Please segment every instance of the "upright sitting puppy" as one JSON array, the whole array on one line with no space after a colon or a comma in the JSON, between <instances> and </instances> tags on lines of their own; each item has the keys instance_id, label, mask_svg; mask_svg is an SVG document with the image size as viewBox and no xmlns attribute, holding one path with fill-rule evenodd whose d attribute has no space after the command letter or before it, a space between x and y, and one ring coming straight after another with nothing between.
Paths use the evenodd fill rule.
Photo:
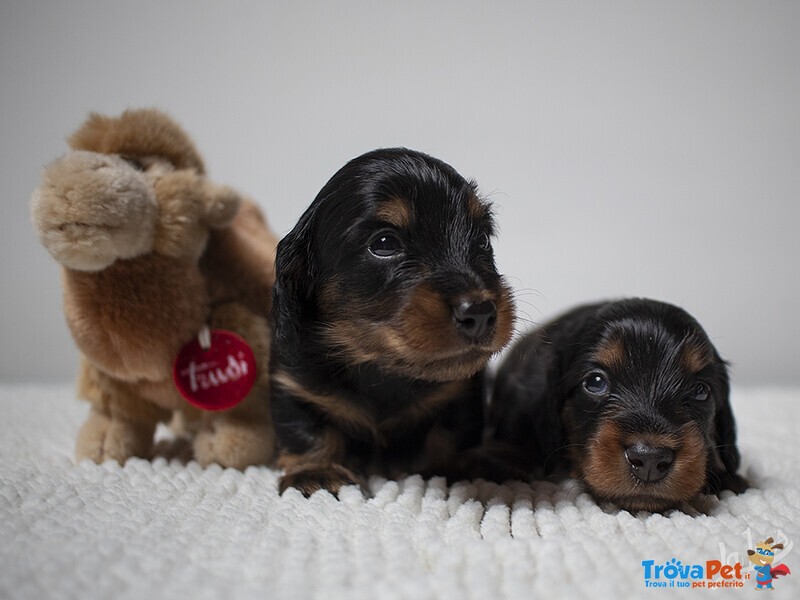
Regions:
<instances>
[{"instance_id":1,"label":"upright sitting puppy","mask_svg":"<svg viewBox=\"0 0 800 600\"><path fill-rule=\"evenodd\" d=\"M729 385L726 365L699 324L681 308L650 300L633 299L579 307L528 335L514 346L498 371L491 410L492 436L495 451L500 448L516 470L546 476L570 476L581 479L593 495L626 509L658 511L677 506L703 492L718 493L721 489L745 490L746 482L736 474L739 464L734 421L729 402Z\"/></svg>"},{"instance_id":2,"label":"upright sitting puppy","mask_svg":"<svg viewBox=\"0 0 800 600\"><path fill-rule=\"evenodd\" d=\"M492 248L493 220L488 204L477 195L476 187L445 163L421 153L403 149L375 150L351 161L330 179L293 229L278 245L273 303L274 330L271 365L273 381L272 412L281 453L279 464L286 471L279 488L295 487L308 496L322 487L336 494L342 485L362 483L364 474L380 474L390 477L409 472L446 474L458 450L479 443L482 426L482 372L489 358L510 340L515 312L510 291L495 269Z\"/></svg>"}]
</instances>

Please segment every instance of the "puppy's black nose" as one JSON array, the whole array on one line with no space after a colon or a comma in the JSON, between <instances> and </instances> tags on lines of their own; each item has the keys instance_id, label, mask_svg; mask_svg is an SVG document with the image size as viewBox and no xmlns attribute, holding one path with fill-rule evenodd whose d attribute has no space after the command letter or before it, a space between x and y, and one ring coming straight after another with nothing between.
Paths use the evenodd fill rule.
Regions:
<instances>
[{"instance_id":1,"label":"puppy's black nose","mask_svg":"<svg viewBox=\"0 0 800 600\"><path fill-rule=\"evenodd\" d=\"M629 464L632 474L640 480L646 482L655 482L666 476L672 465L674 458L674 451L665 447L653 447L643 443L638 443L625 449L625 457Z\"/></svg>"},{"instance_id":2,"label":"puppy's black nose","mask_svg":"<svg viewBox=\"0 0 800 600\"><path fill-rule=\"evenodd\" d=\"M453 315L459 329L470 338L475 340L479 340L487 336L493 328L496 321L496 306L494 302L489 300L478 302L473 302L466 300L462 300L453 306Z\"/></svg>"}]
</instances>

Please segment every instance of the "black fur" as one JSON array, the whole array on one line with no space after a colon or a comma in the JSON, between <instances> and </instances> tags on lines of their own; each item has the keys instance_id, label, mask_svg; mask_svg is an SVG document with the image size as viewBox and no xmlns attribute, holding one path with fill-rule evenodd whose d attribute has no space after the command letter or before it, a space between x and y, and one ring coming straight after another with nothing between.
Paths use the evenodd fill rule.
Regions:
<instances>
[{"instance_id":1,"label":"black fur","mask_svg":"<svg viewBox=\"0 0 800 600\"><path fill-rule=\"evenodd\" d=\"M421 153L400 148L372 151L349 162L327 183L293 229L278 245L273 299L272 414L281 452L280 464L287 470L280 488L297 487L307 495L322 487L335 493L343 485L362 482L365 475L375 473L390 477L405 472L444 473L449 469L451 452L479 443L483 421L481 391L484 363L509 340L514 316L510 292L496 271L489 239L495 230L488 204L477 196L476 187L445 163ZM482 310L480 323L456 311L476 306ZM402 250L387 257L374 254L391 250L399 244ZM493 302L497 311L492 315L484 302Z\"/></svg>"},{"instance_id":2,"label":"black fur","mask_svg":"<svg viewBox=\"0 0 800 600\"><path fill-rule=\"evenodd\" d=\"M534 331L514 345L498 370L490 413L491 441L489 445L511 457L494 477L529 475L559 479L569 475L581 478L594 495L628 509L662 510L690 500L699 491L718 494L723 488L741 492L747 484L737 473L740 458L736 445L735 424L729 401L729 381L726 365L697 321L679 307L651 300L635 299L581 306ZM654 439L673 452L673 464L658 463L668 474L662 480L650 482L633 475L637 465L625 456L628 447L655 445ZM702 440L703 453L677 440L683 431L689 440ZM587 391L601 389L605 379L608 389L600 395Z\"/></svg>"}]
</instances>

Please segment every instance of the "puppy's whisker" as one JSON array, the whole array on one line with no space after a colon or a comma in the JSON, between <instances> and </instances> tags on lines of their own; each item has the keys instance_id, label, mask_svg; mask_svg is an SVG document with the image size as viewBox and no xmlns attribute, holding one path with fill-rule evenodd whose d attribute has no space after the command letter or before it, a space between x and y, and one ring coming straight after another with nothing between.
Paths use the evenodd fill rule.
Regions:
<instances>
[{"instance_id":1,"label":"puppy's whisker","mask_svg":"<svg viewBox=\"0 0 800 600\"><path fill-rule=\"evenodd\" d=\"M551 461L557 461L560 457L561 453L567 451L571 448L582 448L586 447L584 443L572 443L570 444L564 444L559 447L546 456L543 462L543 465L546 472L550 466Z\"/></svg>"},{"instance_id":2,"label":"puppy's whisker","mask_svg":"<svg viewBox=\"0 0 800 600\"><path fill-rule=\"evenodd\" d=\"M543 292L534 288L523 287L521 278L514 275L505 274L503 277L508 281L514 283L514 290L519 292L532 293L544 298Z\"/></svg>"},{"instance_id":3,"label":"puppy's whisker","mask_svg":"<svg viewBox=\"0 0 800 600\"><path fill-rule=\"evenodd\" d=\"M707 487L711 489L722 489L722 479L714 470L710 470L707 475L708 480L707 483Z\"/></svg>"},{"instance_id":4,"label":"puppy's whisker","mask_svg":"<svg viewBox=\"0 0 800 600\"><path fill-rule=\"evenodd\" d=\"M542 316L544 315L537 306L537 304L527 299L526 295L521 294L517 292L512 294L512 298L513 298L516 304L523 304L530 307L534 309Z\"/></svg>"},{"instance_id":5,"label":"puppy's whisker","mask_svg":"<svg viewBox=\"0 0 800 600\"><path fill-rule=\"evenodd\" d=\"M525 333L539 324L526 313L517 312L517 321L515 325L515 329L521 333Z\"/></svg>"},{"instance_id":6,"label":"puppy's whisker","mask_svg":"<svg viewBox=\"0 0 800 600\"><path fill-rule=\"evenodd\" d=\"M523 289L517 288L512 291L512 294L515 299L526 298L530 296L534 297L540 300L546 300L546 297L542 293L537 290L533 289Z\"/></svg>"},{"instance_id":7,"label":"puppy's whisker","mask_svg":"<svg viewBox=\"0 0 800 600\"><path fill-rule=\"evenodd\" d=\"M723 453L727 455L738 455L738 451L736 445L730 444L719 444L712 447L717 450L722 454Z\"/></svg>"}]
</instances>

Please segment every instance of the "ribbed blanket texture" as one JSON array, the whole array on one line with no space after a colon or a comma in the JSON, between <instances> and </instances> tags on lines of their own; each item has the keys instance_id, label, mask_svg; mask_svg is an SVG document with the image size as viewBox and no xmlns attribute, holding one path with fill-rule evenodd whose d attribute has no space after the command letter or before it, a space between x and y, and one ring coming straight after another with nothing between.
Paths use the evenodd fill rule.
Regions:
<instances>
[{"instance_id":1,"label":"ribbed blanket texture","mask_svg":"<svg viewBox=\"0 0 800 600\"><path fill-rule=\"evenodd\" d=\"M771 598L800 598L800 389L735 389L732 400L738 423L744 474L755 486L740 496L724 493L720 500L709 499L702 511L633 514L596 503L576 482L496 485L480 481L449 486L442 480L411 476L398 482L372 478L370 498L349 487L338 500L324 491L306 499L293 490L277 495L279 472L262 466L241 472L214 466L203 470L195 463L131 460L124 466L73 462L74 440L89 407L75 398L71 386L0 385L0 598L5 599L239 599L360 599L631 598L674 596L681 589L646 589L644 561L663 566L674 558L684 565L719 561L748 565L746 551L753 541L781 537L788 548L778 557L793 573L775 580ZM684 597L743 597L754 594L755 575L740 588L686 589Z\"/></svg>"}]
</instances>

